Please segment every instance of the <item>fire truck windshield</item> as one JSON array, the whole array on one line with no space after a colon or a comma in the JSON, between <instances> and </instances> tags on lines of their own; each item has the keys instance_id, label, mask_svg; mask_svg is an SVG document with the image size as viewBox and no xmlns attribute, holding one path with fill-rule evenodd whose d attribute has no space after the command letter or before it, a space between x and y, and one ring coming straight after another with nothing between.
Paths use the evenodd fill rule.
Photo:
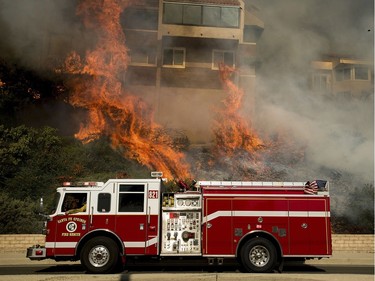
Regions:
<instances>
[{"instance_id":1,"label":"fire truck windshield","mask_svg":"<svg viewBox=\"0 0 375 281\"><path fill-rule=\"evenodd\" d=\"M52 205L52 208L50 214L51 215L55 214L56 210L57 210L58 204L60 200L61 195L58 191L57 193L55 193L52 203L51 207Z\"/></svg>"}]
</instances>

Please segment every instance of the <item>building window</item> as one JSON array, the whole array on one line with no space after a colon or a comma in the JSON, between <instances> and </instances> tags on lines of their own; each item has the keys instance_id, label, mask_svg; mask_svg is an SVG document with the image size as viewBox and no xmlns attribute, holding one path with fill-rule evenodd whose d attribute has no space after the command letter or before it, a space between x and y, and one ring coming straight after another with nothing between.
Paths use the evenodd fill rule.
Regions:
<instances>
[{"instance_id":1,"label":"building window","mask_svg":"<svg viewBox=\"0 0 375 281\"><path fill-rule=\"evenodd\" d=\"M201 6L193 5L185 5L183 11L184 9L183 16L183 24L190 25L201 25L202 23L202 11L201 13L202 8Z\"/></svg>"},{"instance_id":2,"label":"building window","mask_svg":"<svg viewBox=\"0 0 375 281\"><path fill-rule=\"evenodd\" d=\"M222 27L235 28L239 27L240 9L239 7L203 6L205 5L187 4L164 3L163 18L163 24L175 24L188 25L203 26Z\"/></svg>"},{"instance_id":3,"label":"building window","mask_svg":"<svg viewBox=\"0 0 375 281\"><path fill-rule=\"evenodd\" d=\"M368 80L368 68L366 67L355 67L354 70L354 74L355 80Z\"/></svg>"},{"instance_id":4,"label":"building window","mask_svg":"<svg viewBox=\"0 0 375 281\"><path fill-rule=\"evenodd\" d=\"M351 79L351 69L349 68L341 68L343 69L338 69L335 71L335 75L336 81L340 81L349 80Z\"/></svg>"},{"instance_id":5,"label":"building window","mask_svg":"<svg viewBox=\"0 0 375 281\"><path fill-rule=\"evenodd\" d=\"M144 201L145 186L140 184L120 184L119 187L119 202L118 211L121 212L144 212Z\"/></svg>"},{"instance_id":6,"label":"building window","mask_svg":"<svg viewBox=\"0 0 375 281\"><path fill-rule=\"evenodd\" d=\"M185 66L185 49L183 48L165 48L163 52L163 66L170 67L177 67L184 68Z\"/></svg>"},{"instance_id":7,"label":"building window","mask_svg":"<svg viewBox=\"0 0 375 281\"><path fill-rule=\"evenodd\" d=\"M219 50L215 50L213 51L212 60L212 69L217 70L219 69L220 64L223 64L228 66L233 67L235 66L234 53L233 51Z\"/></svg>"},{"instance_id":8,"label":"building window","mask_svg":"<svg viewBox=\"0 0 375 281\"><path fill-rule=\"evenodd\" d=\"M323 92L329 90L329 75L325 74L317 73L319 74L313 74L313 90Z\"/></svg>"},{"instance_id":9,"label":"building window","mask_svg":"<svg viewBox=\"0 0 375 281\"><path fill-rule=\"evenodd\" d=\"M204 6L203 9L203 20L202 24L206 26L218 26L220 23L221 11L220 7L210 6Z\"/></svg>"},{"instance_id":10,"label":"building window","mask_svg":"<svg viewBox=\"0 0 375 281\"><path fill-rule=\"evenodd\" d=\"M153 9L142 9L134 8L128 7L130 8L125 9L120 18L122 26L126 29L151 30L157 30L158 28L158 11Z\"/></svg>"},{"instance_id":11,"label":"building window","mask_svg":"<svg viewBox=\"0 0 375 281\"><path fill-rule=\"evenodd\" d=\"M338 69L335 72L336 81L353 80L369 80L369 78L368 71L369 71L368 67L360 66L355 66L357 67L351 66L353 67L349 67Z\"/></svg>"},{"instance_id":12,"label":"building window","mask_svg":"<svg viewBox=\"0 0 375 281\"><path fill-rule=\"evenodd\" d=\"M139 49L141 50L133 50L129 51L130 61L131 65L153 66L156 66L156 54L154 50L143 50Z\"/></svg>"},{"instance_id":13,"label":"building window","mask_svg":"<svg viewBox=\"0 0 375 281\"><path fill-rule=\"evenodd\" d=\"M245 26L243 32L243 38L244 42L253 43L257 43L260 38L263 31L263 29L259 27L255 26Z\"/></svg>"},{"instance_id":14,"label":"building window","mask_svg":"<svg viewBox=\"0 0 375 281\"><path fill-rule=\"evenodd\" d=\"M164 4L164 10L163 21L164 23L173 24L183 24L183 5L177 4L167 3L169 4Z\"/></svg>"},{"instance_id":15,"label":"building window","mask_svg":"<svg viewBox=\"0 0 375 281\"><path fill-rule=\"evenodd\" d=\"M222 7L221 10L221 22L222 26L227 27L238 27L239 25L239 10L234 8L230 8Z\"/></svg>"},{"instance_id":16,"label":"building window","mask_svg":"<svg viewBox=\"0 0 375 281\"><path fill-rule=\"evenodd\" d=\"M98 201L97 210L99 212L106 213L110 212L111 200L111 194L109 193L99 193L98 197Z\"/></svg>"}]
</instances>

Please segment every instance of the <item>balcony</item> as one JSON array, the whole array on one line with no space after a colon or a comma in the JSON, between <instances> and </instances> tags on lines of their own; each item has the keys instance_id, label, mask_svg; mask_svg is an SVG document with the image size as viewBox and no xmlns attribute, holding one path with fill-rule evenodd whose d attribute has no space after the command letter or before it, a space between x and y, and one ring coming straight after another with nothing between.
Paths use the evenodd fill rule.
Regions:
<instances>
[{"instance_id":1,"label":"balcony","mask_svg":"<svg viewBox=\"0 0 375 281\"><path fill-rule=\"evenodd\" d=\"M162 22L160 27L159 38L163 36L191 37L202 38L232 39L236 40L240 40L241 36L241 8L239 5L238 1L235 1L236 6L221 3L221 5L206 5L201 2L208 2L206 1L201 1L198 3L190 4L188 0L183 3L169 2L163 4L163 11L161 11Z\"/></svg>"}]
</instances>

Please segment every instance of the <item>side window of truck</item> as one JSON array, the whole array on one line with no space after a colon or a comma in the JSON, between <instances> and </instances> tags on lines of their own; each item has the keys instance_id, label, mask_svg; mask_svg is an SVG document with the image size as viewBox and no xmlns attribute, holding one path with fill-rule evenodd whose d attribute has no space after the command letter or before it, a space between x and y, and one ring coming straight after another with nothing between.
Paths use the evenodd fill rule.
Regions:
<instances>
[{"instance_id":1,"label":"side window of truck","mask_svg":"<svg viewBox=\"0 0 375 281\"><path fill-rule=\"evenodd\" d=\"M119 187L119 204L118 211L121 212L143 212L144 210L144 199L145 185L143 184L120 184Z\"/></svg>"},{"instance_id":2,"label":"side window of truck","mask_svg":"<svg viewBox=\"0 0 375 281\"><path fill-rule=\"evenodd\" d=\"M83 207L87 202L86 203L87 197L87 193L66 193L64 197L64 200L62 205L61 212L69 212L67 211L77 210Z\"/></svg>"},{"instance_id":3,"label":"side window of truck","mask_svg":"<svg viewBox=\"0 0 375 281\"><path fill-rule=\"evenodd\" d=\"M109 193L99 193L98 197L98 201L97 210L99 212L106 213L110 212L111 200L111 194Z\"/></svg>"}]
</instances>

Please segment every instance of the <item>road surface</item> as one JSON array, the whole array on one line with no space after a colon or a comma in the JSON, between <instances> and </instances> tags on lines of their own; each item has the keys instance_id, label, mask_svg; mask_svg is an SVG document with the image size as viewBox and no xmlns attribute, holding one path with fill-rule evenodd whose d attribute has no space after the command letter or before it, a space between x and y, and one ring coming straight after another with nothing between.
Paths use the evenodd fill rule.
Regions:
<instances>
[{"instance_id":1,"label":"road surface","mask_svg":"<svg viewBox=\"0 0 375 281\"><path fill-rule=\"evenodd\" d=\"M353 280L357 281L374 281L374 254L370 253L358 253L340 252L333 255L332 259L314 260L308 261L304 264L298 263L286 263L282 273L259 274L244 273L239 265L234 263L226 264L222 266L209 266L203 262L187 265L181 264L142 262L134 264L128 264L125 270L121 273L102 275L93 275L85 273L79 262L56 262L48 260L42 261L30 261L26 259L24 253L0 253L0 281L62 281L66 280L93 281L157 281L161 280L196 281L243 281L248 280L271 281L317 281L321 280L338 281L349 281Z\"/></svg>"}]
</instances>

